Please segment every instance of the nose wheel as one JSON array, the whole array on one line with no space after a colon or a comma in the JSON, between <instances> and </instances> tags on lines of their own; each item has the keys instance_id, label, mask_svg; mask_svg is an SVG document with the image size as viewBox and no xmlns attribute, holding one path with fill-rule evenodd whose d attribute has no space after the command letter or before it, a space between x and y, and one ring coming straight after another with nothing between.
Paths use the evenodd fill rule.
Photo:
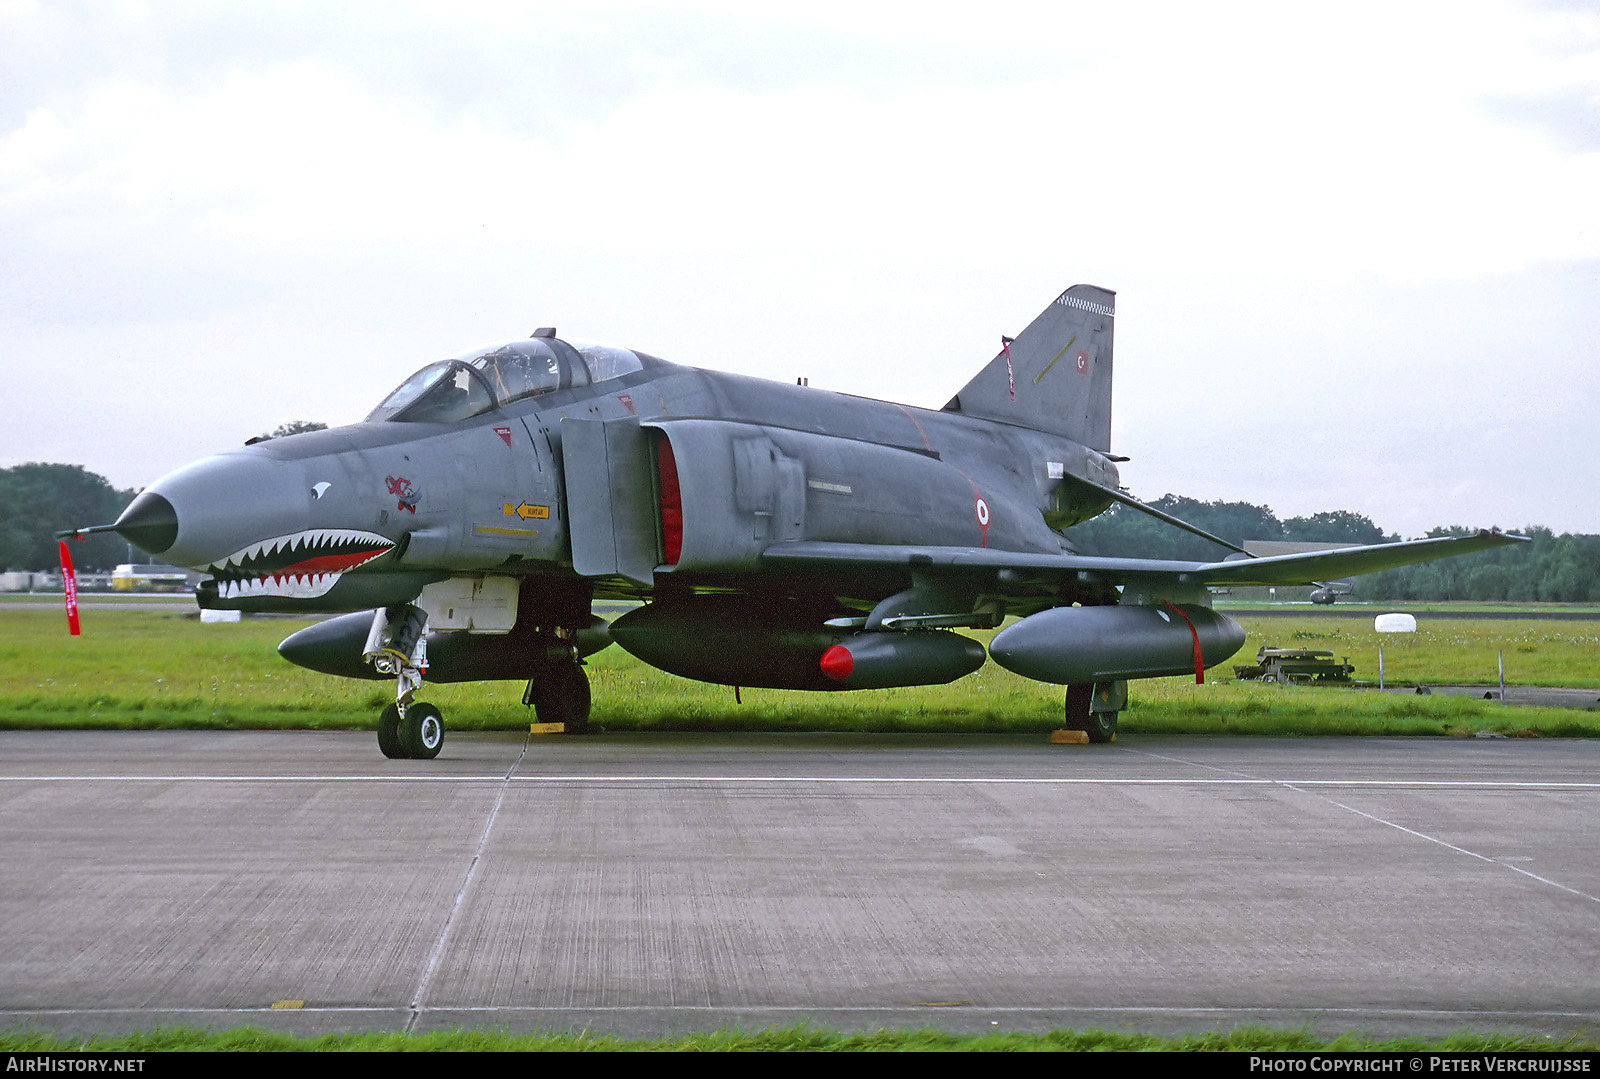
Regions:
<instances>
[{"instance_id":1,"label":"nose wheel","mask_svg":"<svg viewBox=\"0 0 1600 1079\"><path fill-rule=\"evenodd\" d=\"M384 756L391 759L405 759L408 755L399 738L400 713L398 704L392 703L384 708L380 714L377 731L379 746Z\"/></svg>"},{"instance_id":2,"label":"nose wheel","mask_svg":"<svg viewBox=\"0 0 1600 1079\"><path fill-rule=\"evenodd\" d=\"M393 759L431 759L437 756L443 744L442 714L436 706L425 702L415 702L408 705L397 702L385 707L380 716L378 726L378 737L380 749L386 757Z\"/></svg>"}]
</instances>

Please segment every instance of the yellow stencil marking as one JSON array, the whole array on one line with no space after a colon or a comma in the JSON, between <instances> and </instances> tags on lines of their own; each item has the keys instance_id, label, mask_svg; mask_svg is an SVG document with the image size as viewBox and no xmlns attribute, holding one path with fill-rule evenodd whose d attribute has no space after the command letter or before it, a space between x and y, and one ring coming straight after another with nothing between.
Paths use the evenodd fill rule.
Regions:
<instances>
[{"instance_id":1,"label":"yellow stencil marking","mask_svg":"<svg viewBox=\"0 0 1600 1079\"><path fill-rule=\"evenodd\" d=\"M1064 347L1046 366L1034 380L1034 384L1038 383L1054 364L1072 345L1076 339L1075 334Z\"/></svg>"}]
</instances>

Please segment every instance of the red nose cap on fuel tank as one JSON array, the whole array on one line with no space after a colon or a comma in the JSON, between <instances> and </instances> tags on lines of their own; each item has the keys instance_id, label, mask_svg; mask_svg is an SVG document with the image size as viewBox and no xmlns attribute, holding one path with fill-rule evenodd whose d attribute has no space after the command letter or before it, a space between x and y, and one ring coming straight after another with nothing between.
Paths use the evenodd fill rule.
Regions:
<instances>
[{"instance_id":1,"label":"red nose cap on fuel tank","mask_svg":"<svg viewBox=\"0 0 1600 1079\"><path fill-rule=\"evenodd\" d=\"M824 652L819 663L822 673L829 678L840 682L849 676L853 668L853 657L849 650L839 645L834 645Z\"/></svg>"}]
</instances>

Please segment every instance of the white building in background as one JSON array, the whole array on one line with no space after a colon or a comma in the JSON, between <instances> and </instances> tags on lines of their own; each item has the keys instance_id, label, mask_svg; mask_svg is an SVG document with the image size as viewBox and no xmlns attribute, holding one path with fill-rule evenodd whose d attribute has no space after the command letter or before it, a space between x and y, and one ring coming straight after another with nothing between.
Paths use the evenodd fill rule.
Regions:
<instances>
[{"instance_id":1,"label":"white building in background","mask_svg":"<svg viewBox=\"0 0 1600 1079\"><path fill-rule=\"evenodd\" d=\"M159 564L121 564L116 567L111 576L111 587L115 591L158 592L181 592L190 589L189 573L181 568Z\"/></svg>"},{"instance_id":2,"label":"white building in background","mask_svg":"<svg viewBox=\"0 0 1600 1079\"><path fill-rule=\"evenodd\" d=\"M0 592L60 591L61 586L60 578L57 574L45 571L7 571L0 574Z\"/></svg>"}]
</instances>

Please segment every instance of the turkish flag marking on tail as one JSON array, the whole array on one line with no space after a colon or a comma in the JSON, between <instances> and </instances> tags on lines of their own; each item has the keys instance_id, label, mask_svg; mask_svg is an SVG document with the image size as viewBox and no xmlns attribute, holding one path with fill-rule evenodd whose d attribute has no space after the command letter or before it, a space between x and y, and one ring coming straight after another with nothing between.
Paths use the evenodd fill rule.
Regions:
<instances>
[{"instance_id":1,"label":"turkish flag marking on tail","mask_svg":"<svg viewBox=\"0 0 1600 1079\"><path fill-rule=\"evenodd\" d=\"M1078 350L1075 355L1075 368L1078 374L1087 374L1089 369L1089 353L1085 350Z\"/></svg>"}]
</instances>

